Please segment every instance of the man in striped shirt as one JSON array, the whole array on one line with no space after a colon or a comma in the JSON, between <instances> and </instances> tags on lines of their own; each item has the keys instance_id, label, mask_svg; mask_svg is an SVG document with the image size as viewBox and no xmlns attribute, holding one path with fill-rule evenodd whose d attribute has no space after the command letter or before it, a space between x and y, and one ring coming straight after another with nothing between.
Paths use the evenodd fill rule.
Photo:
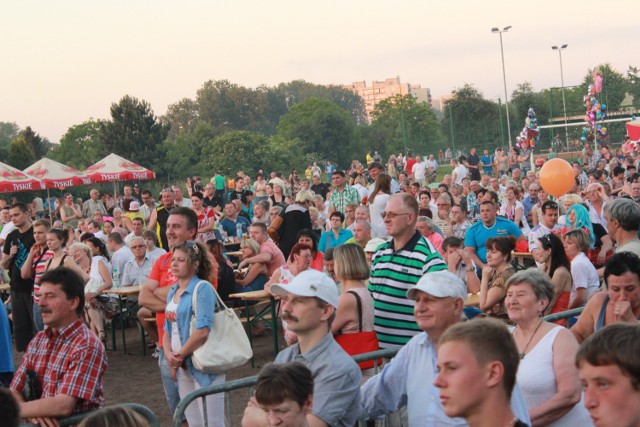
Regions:
<instances>
[{"instance_id":1,"label":"man in striped shirt","mask_svg":"<svg viewBox=\"0 0 640 427\"><path fill-rule=\"evenodd\" d=\"M374 299L375 318L374 327L378 337L380 348L399 348L421 331L415 321L413 313L414 301L406 299L406 293L424 274L447 269L447 265L431 243L415 229L418 215L418 204L415 198L406 193L399 193L391 196L383 213L384 223L388 234L392 239L379 248L372 260L372 268L369 289Z\"/></svg>"}]
</instances>

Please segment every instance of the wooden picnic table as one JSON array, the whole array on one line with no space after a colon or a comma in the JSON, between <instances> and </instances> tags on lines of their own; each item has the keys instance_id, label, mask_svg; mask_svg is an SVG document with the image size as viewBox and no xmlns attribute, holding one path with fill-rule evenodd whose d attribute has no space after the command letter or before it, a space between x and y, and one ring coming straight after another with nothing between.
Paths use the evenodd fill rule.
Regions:
<instances>
[{"instance_id":1,"label":"wooden picnic table","mask_svg":"<svg viewBox=\"0 0 640 427\"><path fill-rule=\"evenodd\" d=\"M0 292L6 292L10 291L10 285L7 283L2 283L4 284L0 284Z\"/></svg>"},{"instance_id":2,"label":"wooden picnic table","mask_svg":"<svg viewBox=\"0 0 640 427\"><path fill-rule=\"evenodd\" d=\"M239 251L227 251L226 254L227 256L240 257L242 255L242 251L238 250Z\"/></svg>"},{"instance_id":3,"label":"wooden picnic table","mask_svg":"<svg viewBox=\"0 0 640 427\"><path fill-rule=\"evenodd\" d=\"M134 285L132 286L123 286L118 289L112 288L104 290L103 293L108 294L114 294L123 297L135 296L139 295L141 287L140 285Z\"/></svg>"}]
</instances>

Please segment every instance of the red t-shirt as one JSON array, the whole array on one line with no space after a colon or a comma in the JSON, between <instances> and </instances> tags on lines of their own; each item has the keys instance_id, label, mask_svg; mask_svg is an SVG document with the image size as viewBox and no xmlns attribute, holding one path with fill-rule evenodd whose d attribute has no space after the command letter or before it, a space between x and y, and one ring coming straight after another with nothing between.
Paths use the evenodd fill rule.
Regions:
<instances>
[{"instance_id":1,"label":"red t-shirt","mask_svg":"<svg viewBox=\"0 0 640 427\"><path fill-rule=\"evenodd\" d=\"M417 161L416 160L415 158L408 158L406 162L406 170L409 175L413 173L413 167Z\"/></svg>"},{"instance_id":2,"label":"red t-shirt","mask_svg":"<svg viewBox=\"0 0 640 427\"><path fill-rule=\"evenodd\" d=\"M167 252L167 253L159 257L154 264L148 279L157 281L159 283L158 287L164 287L171 286L177 283L178 279L171 273L171 264L172 252ZM163 310L162 312L156 312L156 321L159 339L158 345L161 349L164 332L165 314ZM214 267L212 275L209 280L217 290L218 284L218 269L217 262L213 259Z\"/></svg>"}]
</instances>

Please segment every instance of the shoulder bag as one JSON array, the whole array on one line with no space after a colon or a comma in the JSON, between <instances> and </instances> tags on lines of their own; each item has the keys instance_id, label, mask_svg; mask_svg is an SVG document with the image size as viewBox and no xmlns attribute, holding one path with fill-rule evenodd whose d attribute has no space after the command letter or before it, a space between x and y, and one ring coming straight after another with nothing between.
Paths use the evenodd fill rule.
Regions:
<instances>
[{"instance_id":1,"label":"shoulder bag","mask_svg":"<svg viewBox=\"0 0 640 427\"><path fill-rule=\"evenodd\" d=\"M196 309L197 289L203 284L210 285L214 292L216 301L214 308L212 327L205 343L193 352L191 356L192 363L196 369L209 374L222 374L233 368L243 365L253 357L251 345L242 324L233 310L228 308L220 298L214 287L205 281L200 281L194 288L192 300L192 316L190 328L190 334L196 329Z\"/></svg>"},{"instance_id":2,"label":"shoulder bag","mask_svg":"<svg viewBox=\"0 0 640 427\"><path fill-rule=\"evenodd\" d=\"M375 351L379 350L379 345L376 333L375 331L365 332L362 331L362 305L360 297L355 291L347 291L355 297L357 305L359 324L359 332L346 334L341 334L334 336L337 343L342 347L345 352L351 356ZM358 364L361 370L369 369L374 367L374 360L362 362ZM378 367L383 362L380 358L378 361Z\"/></svg>"}]
</instances>

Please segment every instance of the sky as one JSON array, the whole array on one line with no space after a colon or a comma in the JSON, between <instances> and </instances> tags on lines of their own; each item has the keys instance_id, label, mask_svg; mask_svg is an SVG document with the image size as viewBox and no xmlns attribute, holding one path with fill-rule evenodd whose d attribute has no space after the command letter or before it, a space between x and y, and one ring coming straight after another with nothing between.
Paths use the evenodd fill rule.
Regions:
<instances>
[{"instance_id":1,"label":"sky","mask_svg":"<svg viewBox=\"0 0 640 427\"><path fill-rule=\"evenodd\" d=\"M108 118L111 104L128 95L149 101L156 115L165 114L167 107L183 98L193 98L205 81L225 79L248 88L300 79L319 84L348 84L352 82L379 80L399 76L402 81L429 87L434 98L445 95L468 82L490 99L504 98L499 35L491 33L491 28L513 26L503 37L507 87L509 95L519 83L530 82L535 90L561 86L559 56L550 46L568 44L562 55L565 86L581 84L587 70L601 63L610 63L617 71L625 73L629 65L640 66L633 44L640 37L637 2L630 0L593 1L589 0L540 0L535 2L505 1L332 0L316 1L292 0L237 0L233 1L195 0L170 1L162 0L59 1L41 0L5 1L0 7L0 121L15 122L22 128L27 126L55 143L72 126L93 118Z\"/></svg>"}]
</instances>

